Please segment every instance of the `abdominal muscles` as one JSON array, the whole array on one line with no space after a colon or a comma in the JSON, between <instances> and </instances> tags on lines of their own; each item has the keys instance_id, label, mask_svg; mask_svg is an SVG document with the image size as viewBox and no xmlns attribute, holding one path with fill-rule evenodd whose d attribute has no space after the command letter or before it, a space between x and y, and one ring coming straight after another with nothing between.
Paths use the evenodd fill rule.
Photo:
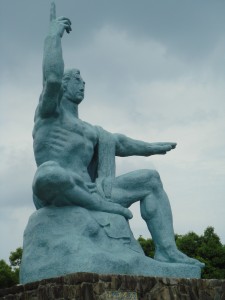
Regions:
<instances>
[{"instance_id":1,"label":"abdominal muscles","mask_svg":"<svg viewBox=\"0 0 225 300\"><path fill-rule=\"evenodd\" d=\"M63 167L79 174L87 180L89 181L90 178L88 174L87 169L88 165L89 165L93 155L93 141L83 136L82 132L78 130L69 130L61 127L54 124L57 126L40 126L35 133L34 138L34 152L37 165L38 166L45 162L50 161L55 161L59 163Z\"/></svg>"}]
</instances>

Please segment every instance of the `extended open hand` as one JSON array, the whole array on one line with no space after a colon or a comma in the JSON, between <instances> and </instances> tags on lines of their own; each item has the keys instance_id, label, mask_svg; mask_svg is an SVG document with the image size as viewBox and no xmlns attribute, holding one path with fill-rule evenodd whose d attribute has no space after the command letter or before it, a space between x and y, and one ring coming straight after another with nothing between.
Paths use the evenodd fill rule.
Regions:
<instances>
[{"instance_id":1,"label":"extended open hand","mask_svg":"<svg viewBox=\"0 0 225 300\"><path fill-rule=\"evenodd\" d=\"M172 142L163 142L159 143L155 143L149 144L148 148L149 152L149 154L145 156L147 156L156 154L160 154L163 155L167 153L167 152L173 150L171 149L175 149L177 144Z\"/></svg>"}]
</instances>

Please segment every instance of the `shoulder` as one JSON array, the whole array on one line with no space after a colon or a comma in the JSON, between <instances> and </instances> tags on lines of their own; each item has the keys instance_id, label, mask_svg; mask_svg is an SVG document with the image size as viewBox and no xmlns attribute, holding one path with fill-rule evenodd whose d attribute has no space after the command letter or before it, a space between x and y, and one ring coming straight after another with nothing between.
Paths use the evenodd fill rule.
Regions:
<instances>
[{"instance_id":1,"label":"shoulder","mask_svg":"<svg viewBox=\"0 0 225 300\"><path fill-rule=\"evenodd\" d=\"M58 97L51 97L48 95L46 95L45 90L43 90L39 98L39 102L36 109L35 114L35 119L38 117L42 118L57 117L59 114L59 108L58 104L59 100L59 94Z\"/></svg>"},{"instance_id":2,"label":"shoulder","mask_svg":"<svg viewBox=\"0 0 225 300\"><path fill-rule=\"evenodd\" d=\"M113 146L113 148L116 143L116 136L115 134L108 131L99 126L95 126L98 136L98 138L99 142L103 144L107 144Z\"/></svg>"},{"instance_id":3,"label":"shoulder","mask_svg":"<svg viewBox=\"0 0 225 300\"><path fill-rule=\"evenodd\" d=\"M98 142L98 138L99 138L98 132L96 128L96 126L90 124L90 123L80 120L82 122L84 130L85 130L86 136L87 136L93 140L95 141L96 144Z\"/></svg>"}]
</instances>

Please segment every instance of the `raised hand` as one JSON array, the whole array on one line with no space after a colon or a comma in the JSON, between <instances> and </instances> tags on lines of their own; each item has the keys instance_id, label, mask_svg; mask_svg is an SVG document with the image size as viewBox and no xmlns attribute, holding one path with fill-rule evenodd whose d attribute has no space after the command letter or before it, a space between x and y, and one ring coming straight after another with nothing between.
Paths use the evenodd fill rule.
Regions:
<instances>
[{"instance_id":1,"label":"raised hand","mask_svg":"<svg viewBox=\"0 0 225 300\"><path fill-rule=\"evenodd\" d=\"M56 19L56 6L54 2L51 3L50 12L50 22Z\"/></svg>"},{"instance_id":2,"label":"raised hand","mask_svg":"<svg viewBox=\"0 0 225 300\"><path fill-rule=\"evenodd\" d=\"M67 33L71 33L69 32L72 31L70 19L65 17L60 17L56 18L56 7L54 2L51 3L50 14L50 35L58 35L61 37L63 36L65 29Z\"/></svg>"}]
</instances>

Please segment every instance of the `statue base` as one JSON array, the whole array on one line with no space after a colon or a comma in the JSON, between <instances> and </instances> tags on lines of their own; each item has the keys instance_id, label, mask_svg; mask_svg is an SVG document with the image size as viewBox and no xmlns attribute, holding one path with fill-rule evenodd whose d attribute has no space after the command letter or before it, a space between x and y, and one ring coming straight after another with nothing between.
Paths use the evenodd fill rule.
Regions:
<instances>
[{"instance_id":1,"label":"statue base","mask_svg":"<svg viewBox=\"0 0 225 300\"><path fill-rule=\"evenodd\" d=\"M32 214L24 233L23 255L20 270L20 280L22 284L37 281L48 278L57 277L76 272L88 272L102 274L120 274L185 278L200 278L201 271L200 267L192 265L176 263L166 263L160 262L145 256L144 252L132 234L128 221L123 216L103 212L91 211L77 206L59 207L49 206L38 210Z\"/></svg>"},{"instance_id":2,"label":"statue base","mask_svg":"<svg viewBox=\"0 0 225 300\"><path fill-rule=\"evenodd\" d=\"M147 299L162 300L178 299L193 300L203 300L224 299L225 291L225 280L218 280L186 279L164 278L138 276L120 275L104 275L89 273L78 273L68 275L63 277L48 279L24 285L15 286L11 288L0 290L0 300L9 300L25 299L29 300L38 299L46 299L50 300L61 299L72 300L76 299L83 300L141 300Z\"/></svg>"}]
</instances>

